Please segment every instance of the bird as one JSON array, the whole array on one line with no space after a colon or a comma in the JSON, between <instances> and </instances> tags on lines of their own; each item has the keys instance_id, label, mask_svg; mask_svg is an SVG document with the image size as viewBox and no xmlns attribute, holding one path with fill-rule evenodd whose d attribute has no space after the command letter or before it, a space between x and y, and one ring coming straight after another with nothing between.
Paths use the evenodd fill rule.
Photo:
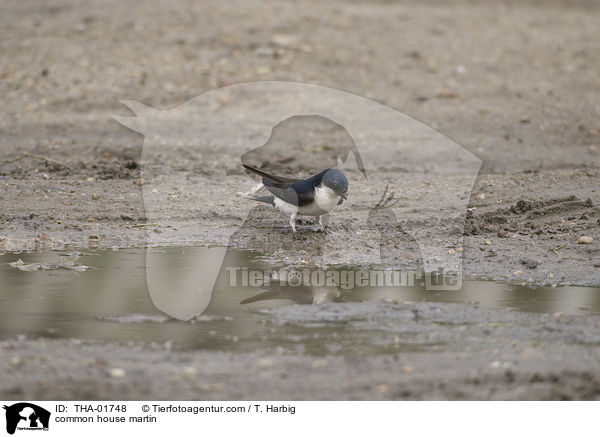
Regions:
<instances>
[{"instance_id":1,"label":"bird","mask_svg":"<svg viewBox=\"0 0 600 437\"><path fill-rule=\"evenodd\" d=\"M273 195L269 196L259 196L245 197L249 199L269 204L274 207L290 215L289 223L295 236L297 233L295 223L297 215L306 216L313 216L317 218L319 229L325 231L322 221L322 216L328 213L347 199L348 187L348 181L346 177L340 170L333 168L326 169L306 179L296 179L273 175L251 166L242 164L247 170L262 177L262 182L249 194L253 194L264 187Z\"/></svg>"}]
</instances>

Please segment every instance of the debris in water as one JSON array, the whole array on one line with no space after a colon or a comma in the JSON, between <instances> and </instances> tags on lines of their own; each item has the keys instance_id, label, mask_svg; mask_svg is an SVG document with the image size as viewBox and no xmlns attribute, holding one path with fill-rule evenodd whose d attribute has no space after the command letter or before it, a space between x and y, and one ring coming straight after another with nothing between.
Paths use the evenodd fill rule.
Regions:
<instances>
[{"instance_id":1,"label":"debris in water","mask_svg":"<svg viewBox=\"0 0 600 437\"><path fill-rule=\"evenodd\" d=\"M142 314L132 313L134 314L122 315L101 315L97 316L97 319L107 322L118 323L166 323L169 319L168 317L160 315L156 315Z\"/></svg>"},{"instance_id":2,"label":"debris in water","mask_svg":"<svg viewBox=\"0 0 600 437\"><path fill-rule=\"evenodd\" d=\"M74 271L79 272L83 272L91 267L84 265L76 265L75 262L77 258L69 261L50 262L42 263L36 263L26 264L20 259L14 262L8 263L8 265L19 270L24 271L51 270L56 269L65 269Z\"/></svg>"}]
</instances>

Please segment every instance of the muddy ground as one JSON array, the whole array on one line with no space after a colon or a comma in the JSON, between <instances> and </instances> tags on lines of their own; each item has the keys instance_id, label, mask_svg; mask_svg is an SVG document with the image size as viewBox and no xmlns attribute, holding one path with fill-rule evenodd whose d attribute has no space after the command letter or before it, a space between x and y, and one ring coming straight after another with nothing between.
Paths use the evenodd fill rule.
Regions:
<instances>
[{"instance_id":1,"label":"muddy ground","mask_svg":"<svg viewBox=\"0 0 600 437\"><path fill-rule=\"evenodd\" d=\"M198 206L188 203L183 193L167 229L147 222L142 197L140 166L143 137L118 124L110 114L132 115L119 101L129 99L167 110L208 90L249 80L287 80L316 83L365 96L409 115L453 139L483 161L469 204L463 244L447 248L462 253L465 276L519 282L600 286L600 80L596 71L600 50L600 5L593 1L512 2L460 1L450 6L443 2L385 2L362 5L357 2L287 3L152 2L141 5L123 3L7 1L0 8L0 235L2 251L142 246L149 231L160 244L228 244L230 237L248 218L232 193L252 187L252 180L240 170L240 160L216 154L207 162L190 162L185 154L168 156L161 163L168 172L181 172L203 187L218 179L223 200L201 217L206 226L200 233L194 226ZM270 357L276 364L257 373L271 384L255 383L257 354L179 353L131 349L113 344L78 344L55 340L8 341L1 356L9 372L0 377L0 397L21 398L249 398L353 399L404 398L495 399L599 398L598 340L591 333L599 327L597 315L578 316L551 328L566 334L555 342L537 338L541 315L521 315L525 328L517 339L492 329L498 357L490 360L491 345L455 332L441 352L348 360L331 356L330 365L311 372L314 358L305 356ZM330 264L355 264L366 250L377 250L377 231L355 233L355 207L387 184L401 198L403 211L424 232L444 218L444 205L423 218L423 172L382 165L329 221L327 235L315 234L303 225L300 240L290 239L286 218L267 209L254 209L260 227L250 224L235 245L253 248L253 236L267 232L285 251L277 256L287 260L299 248L307 252L326 239ZM115 383L102 379L102 369L73 369L89 355L123 368L152 356L156 365L143 364L145 371ZM156 375L176 372L180 363L205 362L209 372L192 385L147 384ZM457 305L442 308L459 318L466 311L476 319L491 320L505 313L493 311L484 313ZM15 383L16 375L31 375L35 369L43 384ZM567 333L572 324L589 337L582 343ZM9 367L12 355L22 356L25 367ZM396 359L416 370L399 375ZM202 390L205 384L223 384L221 391ZM593 237L591 244L577 244L580 237ZM498 360L503 371L489 366ZM456 365L459 354L466 365ZM169 231L177 227L177 240Z\"/></svg>"}]
</instances>

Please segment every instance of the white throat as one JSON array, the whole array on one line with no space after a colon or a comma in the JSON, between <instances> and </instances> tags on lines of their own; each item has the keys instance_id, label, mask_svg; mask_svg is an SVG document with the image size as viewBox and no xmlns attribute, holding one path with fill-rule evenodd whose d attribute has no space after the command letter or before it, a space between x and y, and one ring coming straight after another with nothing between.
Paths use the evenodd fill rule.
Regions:
<instances>
[{"instance_id":1,"label":"white throat","mask_svg":"<svg viewBox=\"0 0 600 437\"><path fill-rule=\"evenodd\" d=\"M341 197L337 194L331 189L325 186L316 186L315 189L315 202L319 208L328 212L335 208L339 201Z\"/></svg>"}]
</instances>

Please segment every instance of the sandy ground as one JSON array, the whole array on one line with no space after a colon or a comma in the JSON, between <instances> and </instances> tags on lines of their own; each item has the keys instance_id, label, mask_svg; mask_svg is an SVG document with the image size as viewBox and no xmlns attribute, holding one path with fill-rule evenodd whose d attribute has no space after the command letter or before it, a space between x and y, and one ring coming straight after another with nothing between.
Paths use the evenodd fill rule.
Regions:
<instances>
[{"instance_id":1,"label":"sandy ground","mask_svg":"<svg viewBox=\"0 0 600 437\"><path fill-rule=\"evenodd\" d=\"M265 208L253 209L252 222L231 193L253 184L240 168L240 159L217 154L199 162L178 149L158 162L166 174L182 173L197 185L205 186L218 179L223 201L201 215L206 228L197 232L198 205L165 193L177 208L160 213L170 219L157 228L147 221L142 196L140 168L143 137L118 124L110 114L132 115L119 101L131 99L162 109L172 108L200 94L225 85L254 80L291 80L328 86L364 96L412 116L454 140L484 162L469 201L464 242L447 250L463 247L463 272L469 277L536 283L600 286L600 123L600 86L596 61L600 56L600 15L597 2L512 2L462 1L450 6L443 2L395 3L286 3L153 2L143 5L114 3L9 1L0 6L0 203L0 249L5 250L67 249L75 247L133 247L145 244L148 231L157 244L231 244L230 235L240 228L234 245L253 248L265 233L281 248L276 257L293 261L296 253L326 246L327 264L359 263L361 254L381 249L377 243L382 221L367 233L356 234L359 205L387 184L401 198L401 218L414 224L416 231L429 236L433 224L444 227L444 205L423 207L423 170L380 165L331 219L327 235L305 231L294 241L286 228L287 219ZM15 373L0 378L0 397L29 398L129 397L236 398L496 398L598 398L597 339L578 346L572 336L547 345L535 335L540 316L523 315L529 329L513 347L509 335L492 333L500 345L498 359L489 360L488 347L480 343L471 350L467 338L456 332L447 351L435 354L439 367L448 362L448 372L427 368L427 354L405 358L415 371L399 375L395 357L371 357L355 361L331 357L332 366L310 373L313 357L274 357L275 367L260 371L274 383L267 385L253 383L247 371L261 355L179 354L102 344L79 345L60 341L10 341L2 347L13 351L48 380L65 380L60 385L15 384ZM144 383L155 375L173 372L186 360L207 362L216 369L194 384L225 384L222 391L177 390ZM60 356L70 356L78 363L90 354L120 366L152 355L160 363L118 383L102 382L102 368L73 370ZM489 361L513 362L533 343L530 366L500 372L489 368ZM583 331L597 329L597 316L580 316L568 320ZM7 164L25 152L57 160L49 162L32 156ZM299 366L299 372L287 371L283 384L279 366ZM296 372L308 375L303 391L299 390ZM327 395L318 389L326 381L333 381ZM582 235L594 238L592 244L577 244ZM453 175L438 175L440 182L451 184ZM454 366L460 352L468 365ZM358 388L343 381L363 380ZM458 305L451 310L458 314L468 310ZM401 261L393 256L386 259L393 266ZM475 314L482 320L497 313ZM25 374L19 365L9 372ZM237 381L234 389L222 380ZM453 353L455 341L464 345ZM169 230L177 227L177 239Z\"/></svg>"}]
</instances>

